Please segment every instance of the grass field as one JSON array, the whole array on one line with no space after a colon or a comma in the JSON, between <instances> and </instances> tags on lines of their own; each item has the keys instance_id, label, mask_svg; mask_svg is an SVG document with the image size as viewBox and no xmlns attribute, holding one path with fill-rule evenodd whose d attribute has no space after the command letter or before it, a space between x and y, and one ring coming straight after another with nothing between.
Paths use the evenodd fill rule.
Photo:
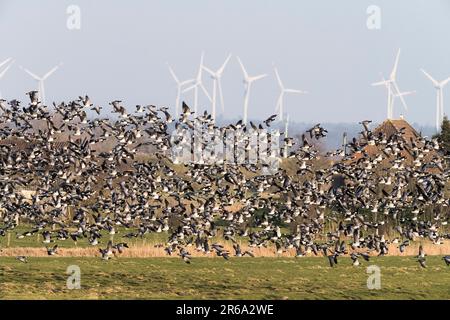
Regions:
<instances>
[{"instance_id":1,"label":"grass field","mask_svg":"<svg viewBox=\"0 0 450 320\"><path fill-rule=\"evenodd\" d=\"M21 234L33 229L30 225L22 225L8 232L6 236L0 238L0 262L2 256L8 256L13 257L19 255L24 255L32 257L47 256L46 246L51 247L57 243L59 247L58 257L100 257L98 248L105 248L110 239L113 243L126 242L129 247L122 255L122 257L133 258L167 257L166 253L161 245L165 245L168 239L168 232L157 233L153 232L137 238L125 238L124 236L131 231L122 228L118 228L118 233L113 236L101 231L102 236L97 246L90 245L86 237L81 239L75 244L70 238L64 241L58 240L50 244L44 244L41 233L37 233L31 236L26 236L21 239L17 239L16 234ZM435 245L427 239L417 237L416 241L411 241L410 245L406 247L404 252L400 253L398 249L399 244L389 244L389 256L395 255L406 256L413 256L418 254L419 245L423 245L427 255L437 255L441 256L450 254L450 240L444 240L443 244L439 245ZM244 250L250 249L257 257L281 257L277 253L273 243L269 243L268 247L249 248L247 239L238 236L234 236ZM210 243L220 242L229 252L234 252L231 241L224 241L222 235L210 239ZM296 253L294 249L290 249L280 255L286 257L294 257ZM187 248L193 256L204 256L204 254L196 252L193 247ZM288 229L282 229L282 233L288 233ZM347 237L346 241L350 243L351 239ZM318 241L326 242L326 238Z\"/></svg>"},{"instance_id":2,"label":"grass field","mask_svg":"<svg viewBox=\"0 0 450 320\"><path fill-rule=\"evenodd\" d=\"M120 258L110 261L103 261L98 258L50 257L30 257L27 264L19 262L12 257L0 257L0 299L7 299L446 299L450 299L450 267L447 267L439 256L429 256L427 260L428 268L422 270L414 257L376 257L358 267L352 267L350 258L346 257L341 258L337 267L331 269L324 258L231 258L228 262L222 259L200 258L193 258L191 265L186 264L179 258ZM66 270L69 265L78 265L81 270L81 290L67 290L66 285L67 277ZM366 285L368 276L365 268L370 265L380 266L381 272L381 290L369 290Z\"/></svg>"}]
</instances>

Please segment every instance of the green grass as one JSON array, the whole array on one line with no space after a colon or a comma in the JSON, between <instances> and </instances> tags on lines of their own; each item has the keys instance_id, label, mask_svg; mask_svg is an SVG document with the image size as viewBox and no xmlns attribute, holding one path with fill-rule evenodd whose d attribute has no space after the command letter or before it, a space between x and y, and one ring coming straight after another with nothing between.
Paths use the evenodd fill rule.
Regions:
<instances>
[{"instance_id":1,"label":"green grass","mask_svg":"<svg viewBox=\"0 0 450 320\"><path fill-rule=\"evenodd\" d=\"M100 234L103 236L99 239L99 246L105 246L111 238L114 242L125 242L130 245L146 245L165 244L168 240L169 232L163 232L159 233L153 232L145 234L143 237L131 238L123 237L127 234L132 232L135 233L137 229L134 227L127 229L123 227L117 227L117 233L113 236L104 230L100 230ZM14 229L7 232L7 235L0 237L0 248L22 248L20 247L38 248L51 245L47 244L43 244L42 230L31 236L26 236L21 239L16 238L16 234L22 234L33 229L31 225L22 224ZM53 233L52 239L57 243L60 248L72 248L76 247L83 248L93 247L89 243L88 238L78 239L77 244L70 238L63 240L56 240L56 233L59 229L58 227ZM219 236L211 238L211 242L223 242L223 238ZM247 238L235 235L234 238L247 244ZM281 233L286 234L291 231L287 228L281 228ZM250 228L251 231L259 230L262 228ZM9 234L9 246L8 244L8 232ZM46 230L51 231L51 229Z\"/></svg>"},{"instance_id":2,"label":"green grass","mask_svg":"<svg viewBox=\"0 0 450 320\"><path fill-rule=\"evenodd\" d=\"M179 258L121 258L110 261L103 261L98 258L29 258L29 264L21 263L13 258L0 257L0 299L7 299L450 299L450 267L446 267L440 256L427 257L428 269L421 269L414 257L385 257L373 258L371 262L358 267L352 267L349 257L341 258L338 266L334 268L329 267L325 258L231 258L229 262L218 258L193 258L191 265L186 264ZM78 265L81 269L81 290L67 290L66 285L66 270L69 265ZM378 265L381 269L381 290L368 290L366 284L368 275L365 268L370 265Z\"/></svg>"},{"instance_id":3,"label":"green grass","mask_svg":"<svg viewBox=\"0 0 450 320\"><path fill-rule=\"evenodd\" d=\"M166 243L168 238L168 232L155 233L155 232L146 234L142 237L132 238L125 238L124 235L131 232L136 232L136 228L126 229L121 226L113 237L103 230L101 231L102 237L99 242L103 247L110 239L114 239L114 242L125 242L131 245L136 244L147 244ZM14 248L19 247L44 247L43 241L42 230L31 236L26 236L21 239L16 238L16 233L20 234L27 231L31 231L32 226L22 225L7 233L10 233L10 240L8 245L7 235L0 237L0 247L10 247ZM59 228L53 233L54 238L51 238L62 248L71 248L78 247L83 248L88 247L92 247L89 243L87 238L78 239L76 246L71 238L62 241L55 238L56 232Z\"/></svg>"}]
</instances>

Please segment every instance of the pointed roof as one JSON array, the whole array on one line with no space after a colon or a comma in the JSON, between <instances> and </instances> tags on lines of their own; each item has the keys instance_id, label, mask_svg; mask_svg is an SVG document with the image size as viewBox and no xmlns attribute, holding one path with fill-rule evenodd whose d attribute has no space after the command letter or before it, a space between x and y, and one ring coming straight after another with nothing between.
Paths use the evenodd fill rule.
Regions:
<instances>
[{"instance_id":1,"label":"pointed roof","mask_svg":"<svg viewBox=\"0 0 450 320\"><path fill-rule=\"evenodd\" d=\"M387 136L385 137L389 139L392 135L397 134L404 128L404 133L402 136L406 143L410 144L411 139L414 140L419 139L420 135L406 120L402 119L387 119L375 129L374 128L374 133L377 134L380 132L382 132Z\"/></svg>"},{"instance_id":2,"label":"pointed roof","mask_svg":"<svg viewBox=\"0 0 450 320\"><path fill-rule=\"evenodd\" d=\"M415 141L415 140L419 139L421 135L404 119L388 119L384 121L372 131L376 137L380 132L384 134L387 140L394 135L399 133L403 131L402 137L406 145L411 146L411 140ZM382 152L381 146L370 145L366 145L363 150L366 153L372 156L376 155ZM413 159L410 150L406 149L401 151L402 156L407 157L407 162L411 163ZM354 153L351 162L359 159L363 156L361 151L357 151L359 152ZM385 160L388 161L389 159Z\"/></svg>"}]
</instances>

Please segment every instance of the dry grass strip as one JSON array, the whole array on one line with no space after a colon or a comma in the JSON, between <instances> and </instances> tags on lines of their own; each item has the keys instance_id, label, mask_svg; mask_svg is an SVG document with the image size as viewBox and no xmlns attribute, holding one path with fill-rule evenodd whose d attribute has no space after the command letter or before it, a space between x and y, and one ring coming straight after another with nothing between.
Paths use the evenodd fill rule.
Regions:
<instances>
[{"instance_id":1,"label":"dry grass strip","mask_svg":"<svg viewBox=\"0 0 450 320\"><path fill-rule=\"evenodd\" d=\"M419 245L422 244L427 255L431 256L436 255L450 255L450 241L446 240L444 244L436 245L428 241L411 243L411 245L407 247L403 253L399 252L397 244L389 244L389 256L414 256L418 254ZM169 257L162 247L156 247L152 244L133 244L120 255L122 257L138 258L159 257ZM16 247L14 248L3 248L0 254L0 256L15 256L44 257L48 255L45 247L40 248L24 247ZM98 247L91 247L89 248L60 248L57 255L52 257L99 257L100 255ZM249 250L257 257L295 257L295 249L289 249L281 254L277 254L273 246L257 248L251 248L246 245L241 245L242 251ZM217 255L213 252L207 254L196 251L194 247L187 247L193 257L217 257ZM233 256L234 252L231 244L227 243L223 245ZM176 252L171 256L177 257ZM311 252L308 256L314 255ZM376 255L376 251L371 254Z\"/></svg>"}]
</instances>

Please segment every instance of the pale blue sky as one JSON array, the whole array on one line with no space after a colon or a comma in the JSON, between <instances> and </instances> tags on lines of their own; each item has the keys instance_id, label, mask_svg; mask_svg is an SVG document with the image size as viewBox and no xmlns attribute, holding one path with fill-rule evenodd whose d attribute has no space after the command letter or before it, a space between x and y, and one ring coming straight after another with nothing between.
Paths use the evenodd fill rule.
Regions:
<instances>
[{"instance_id":1,"label":"pale blue sky","mask_svg":"<svg viewBox=\"0 0 450 320\"><path fill-rule=\"evenodd\" d=\"M272 68L272 61L276 64L286 86L309 91L310 95L286 96L285 107L293 120L307 122L350 122L371 119L378 122L386 117L386 93L384 88L369 86L372 82L380 80L380 71L387 77L392 68L397 48L402 48L398 73L398 83L402 91L417 90L416 95L405 97L411 110L404 112L397 101L396 114L403 113L408 121L432 125L435 117L435 91L429 81L420 73L419 68L423 67L439 80L450 76L450 0L399 0L395 1L361 0L326 1L270 0L163 0L146 1L78 0L65 1L57 0L0 0L0 62L10 56L16 59L15 65L0 82L0 90L4 97L25 99L24 93L36 87L35 82L17 66L22 65L39 74L43 74L60 61L65 63L46 83L47 102L67 100L88 92L95 103L103 105L115 99L121 99L129 106L151 103L173 106L175 98L175 85L168 72L166 62L170 62L181 79L192 78L198 67L200 52L205 49L205 64L216 69L230 52L241 57L250 74L269 73L269 77L255 83L250 100L249 113L251 118L262 118L273 113L279 92ZM223 85L226 107L226 118L237 118L242 114L243 96L242 75L234 56L223 76ZM81 31L71 31L66 28L66 9L71 3L81 7ZM368 30L366 26L366 10L369 5L378 5L381 9L381 30ZM450 85L444 90L445 112L450 114ZM212 82L205 76L205 83L209 90ZM209 106L204 99L200 105Z\"/></svg>"}]
</instances>

